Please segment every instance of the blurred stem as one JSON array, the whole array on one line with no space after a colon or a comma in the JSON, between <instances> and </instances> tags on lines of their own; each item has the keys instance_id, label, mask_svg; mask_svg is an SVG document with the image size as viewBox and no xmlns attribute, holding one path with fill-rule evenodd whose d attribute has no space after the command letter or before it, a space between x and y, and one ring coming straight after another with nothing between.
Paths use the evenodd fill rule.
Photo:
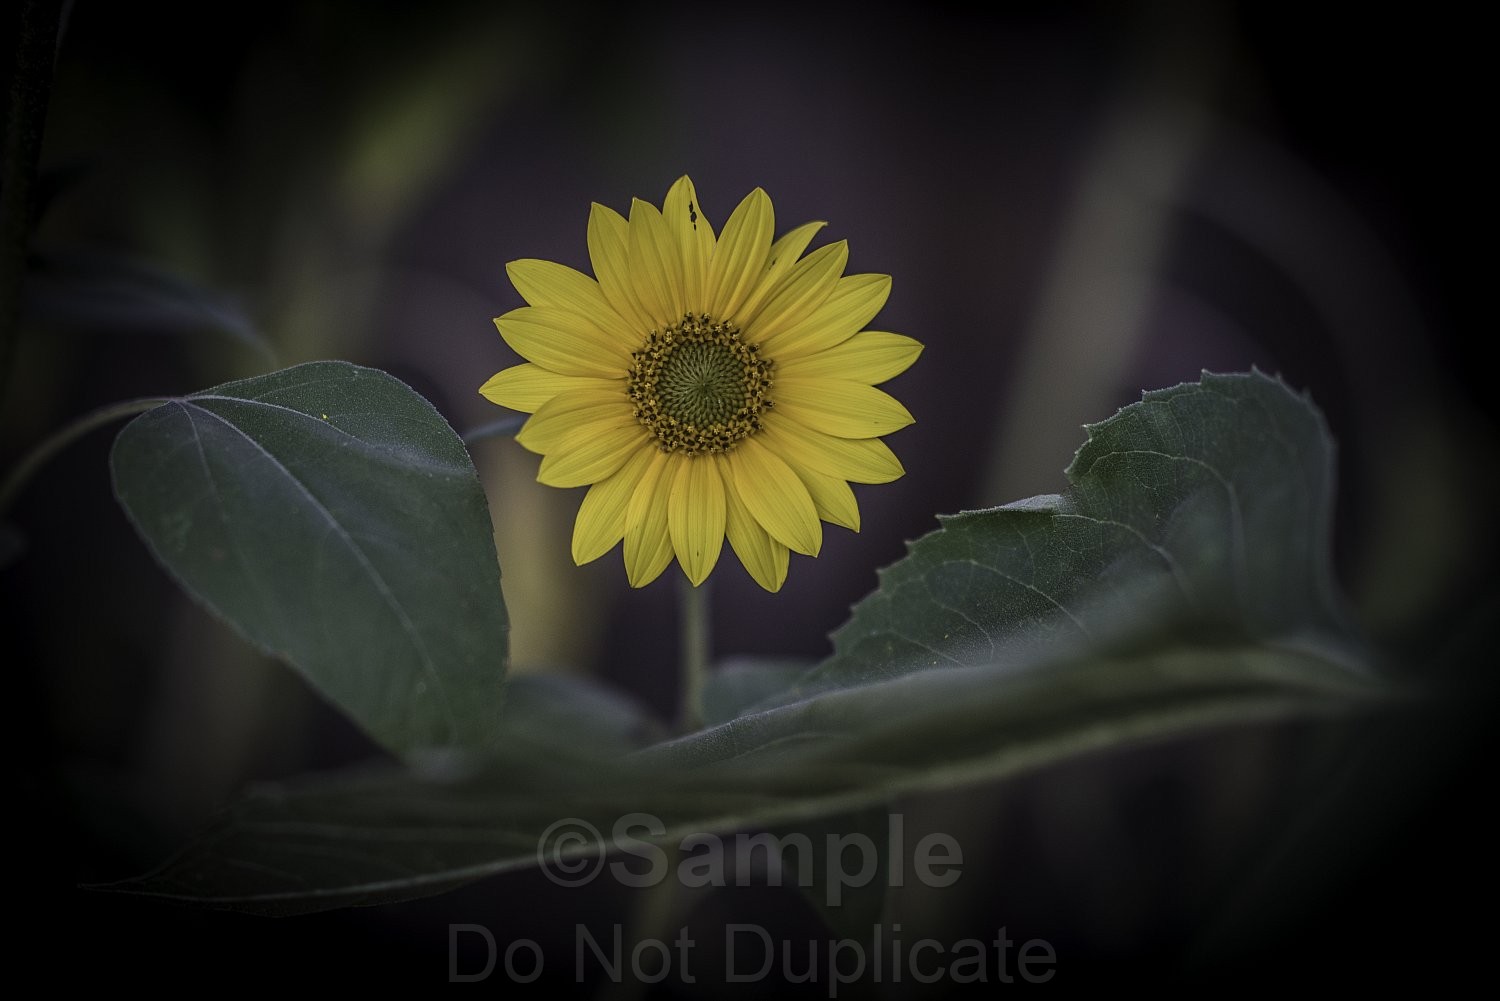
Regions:
<instances>
[{"instance_id":1,"label":"blurred stem","mask_svg":"<svg viewBox=\"0 0 1500 1001\"><path fill-rule=\"evenodd\" d=\"M526 415L517 415L496 420L473 428L463 433L461 438L465 445L471 445L478 441L494 437L505 437L514 436L526 419Z\"/></svg>"},{"instance_id":2,"label":"blurred stem","mask_svg":"<svg viewBox=\"0 0 1500 1001\"><path fill-rule=\"evenodd\" d=\"M685 916L685 889L678 876L679 852L675 847L668 845L663 847L667 864L666 872L659 882L639 890L622 939L625 943L639 943L654 940L676 947L679 931L685 934L686 928L678 924ZM597 1001L636 1001L647 996L650 985L635 977L623 976L619 979L608 981L597 995Z\"/></svg>"},{"instance_id":3,"label":"blurred stem","mask_svg":"<svg viewBox=\"0 0 1500 1001\"><path fill-rule=\"evenodd\" d=\"M681 582L681 631L680 650L682 665L681 676L680 729L687 734L703 727L702 693L707 672L710 653L709 597L707 581L696 587L684 578Z\"/></svg>"},{"instance_id":4,"label":"blurred stem","mask_svg":"<svg viewBox=\"0 0 1500 1001\"><path fill-rule=\"evenodd\" d=\"M14 500L40 467L44 465L52 456L91 431L120 419L150 410L169 402L169 398L142 398L115 403L88 413L59 429L25 454L0 485L0 517L6 513Z\"/></svg>"},{"instance_id":5,"label":"blurred stem","mask_svg":"<svg viewBox=\"0 0 1500 1001\"><path fill-rule=\"evenodd\" d=\"M52 81L61 16L62 0L20 0L7 11L5 34L12 38L6 97L3 149L0 154L0 251L0 399L7 388L14 357L20 295L25 270L31 226L35 181Z\"/></svg>"},{"instance_id":6,"label":"blurred stem","mask_svg":"<svg viewBox=\"0 0 1500 1001\"><path fill-rule=\"evenodd\" d=\"M1046 279L1023 337L1007 392L1003 394L980 499L991 504L1063 487L1053 457L1074 452L1076 428L1128 401L1127 380L1143 343L1147 316L1159 286L1182 188L1209 135L1208 102L1233 53L1223 40L1224 16L1212 4L1146 4L1133 6L1118 86L1112 87L1103 127L1087 157L1056 241Z\"/></svg>"}]
</instances>

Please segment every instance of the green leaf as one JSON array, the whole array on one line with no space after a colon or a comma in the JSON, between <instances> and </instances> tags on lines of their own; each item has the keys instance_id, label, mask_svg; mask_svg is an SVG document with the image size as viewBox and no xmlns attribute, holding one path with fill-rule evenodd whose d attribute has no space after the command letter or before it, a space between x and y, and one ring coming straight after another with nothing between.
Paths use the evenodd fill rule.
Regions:
<instances>
[{"instance_id":1,"label":"green leaf","mask_svg":"<svg viewBox=\"0 0 1500 1001\"><path fill-rule=\"evenodd\" d=\"M230 383L168 403L133 420L117 437L111 458L116 495L156 558L185 589L259 648L288 662L380 743L399 754L441 745L480 751L496 738L507 649L508 629L486 501L464 446L431 404L384 372L340 362L318 362Z\"/></svg>"},{"instance_id":2,"label":"green leaf","mask_svg":"<svg viewBox=\"0 0 1500 1001\"><path fill-rule=\"evenodd\" d=\"M1009 776L1077 754L1227 725L1347 712L1382 704L1393 692L1354 655L1328 569L1331 443L1316 410L1275 381L1256 375L1219 377L1153 394L1095 428L1070 469L1070 494L952 518L891 569L838 635L836 654L766 700L768 675L727 694L744 711L704 731L620 756L562 737L560 723L543 742L510 716L495 757L474 770L386 771L319 778L254 793L161 870L115 888L220 906L281 913L420 896L497 872L536 864L538 838L565 818L588 822L599 836L570 846L575 857L623 846L615 821L634 813L650 813L662 823L653 840L670 845L690 833L755 828L827 830L813 820L878 808L895 796Z\"/></svg>"},{"instance_id":3,"label":"green leaf","mask_svg":"<svg viewBox=\"0 0 1500 1001\"><path fill-rule=\"evenodd\" d=\"M1332 442L1320 413L1262 374L1218 376L1205 373L1202 382L1144 394L1143 401L1088 429L1089 437L1068 469L1069 493L941 519L944 528L914 544L909 558L881 572L881 586L834 636L836 654L800 681L800 692L878 679L932 667L1001 663L1067 647L1082 654L1183 637L1205 644L1248 642L1292 648L1318 647L1329 653L1348 644L1344 616L1331 574Z\"/></svg>"},{"instance_id":4,"label":"green leaf","mask_svg":"<svg viewBox=\"0 0 1500 1001\"><path fill-rule=\"evenodd\" d=\"M662 823L657 844L676 844L690 833L765 828L794 830L805 820L877 806L902 793L950 788L1011 775L1085 752L1229 725L1352 711L1385 694L1382 688L1320 662L1252 651L1185 651L1015 677L1000 672L942 669L823 696L769 712L758 744L744 727L706 731L714 760L689 768L670 744L650 755L608 757L566 747L556 732L547 741L512 737L479 769L446 759L408 770L378 769L254 789L158 871L108 887L114 890L267 914L290 914L424 897L494 874L535 866L543 836L561 822L586 821L601 837L571 846L573 858L621 846L611 831L620 819L644 812Z\"/></svg>"}]
</instances>

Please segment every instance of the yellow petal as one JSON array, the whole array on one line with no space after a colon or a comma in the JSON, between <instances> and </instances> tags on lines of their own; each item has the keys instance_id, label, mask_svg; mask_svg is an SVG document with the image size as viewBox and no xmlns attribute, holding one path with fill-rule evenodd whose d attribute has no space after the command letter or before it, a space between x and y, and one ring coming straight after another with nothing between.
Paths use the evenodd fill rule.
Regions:
<instances>
[{"instance_id":1,"label":"yellow petal","mask_svg":"<svg viewBox=\"0 0 1500 1001\"><path fill-rule=\"evenodd\" d=\"M799 379L836 378L874 385L895 377L912 365L923 350L923 345L915 339L894 333L875 331L864 331L827 350L777 363L776 373L778 378Z\"/></svg>"},{"instance_id":2,"label":"yellow petal","mask_svg":"<svg viewBox=\"0 0 1500 1001\"><path fill-rule=\"evenodd\" d=\"M797 263L781 283L771 294L762 308L747 320L744 329L746 339L752 343L759 343L779 331L790 329L813 314L816 309L824 304L836 287L848 260L848 241L841 241L818 249Z\"/></svg>"},{"instance_id":3,"label":"yellow petal","mask_svg":"<svg viewBox=\"0 0 1500 1001\"><path fill-rule=\"evenodd\" d=\"M535 307L521 307L495 319L495 323L505 341L524 358L554 372L565 375L605 377L624 377L631 362L629 350L620 342L577 314Z\"/></svg>"},{"instance_id":4,"label":"yellow petal","mask_svg":"<svg viewBox=\"0 0 1500 1001\"><path fill-rule=\"evenodd\" d=\"M860 531L860 516L857 501L847 482L841 478L810 469L799 468L789 462L807 488L820 518L830 523L842 526L856 532Z\"/></svg>"},{"instance_id":5,"label":"yellow petal","mask_svg":"<svg viewBox=\"0 0 1500 1001\"><path fill-rule=\"evenodd\" d=\"M587 244L593 269L605 299L630 327L637 329L642 341L652 325L647 314L642 308L632 286L628 257L628 240L629 228L625 219L612 209L598 203L593 203L588 223Z\"/></svg>"},{"instance_id":6,"label":"yellow petal","mask_svg":"<svg viewBox=\"0 0 1500 1001\"><path fill-rule=\"evenodd\" d=\"M576 564L581 566L607 553L625 535L628 506L654 454L655 450L641 449L632 453L621 468L608 478L594 484L582 502L576 519L572 541L572 555Z\"/></svg>"},{"instance_id":7,"label":"yellow petal","mask_svg":"<svg viewBox=\"0 0 1500 1001\"><path fill-rule=\"evenodd\" d=\"M572 487L590 485L606 478L617 471L633 451L650 447L648 435L638 423L633 422L628 426L608 429L582 441L570 442L566 449L549 453L542 459L537 478L542 484L558 487Z\"/></svg>"},{"instance_id":8,"label":"yellow petal","mask_svg":"<svg viewBox=\"0 0 1500 1001\"><path fill-rule=\"evenodd\" d=\"M860 528L860 515L856 499L848 484L843 478L829 474L814 466L810 466L801 461L801 452L794 451L777 453L794 471L807 488L819 516L823 520L858 532ZM774 452L777 439L767 437L766 440Z\"/></svg>"},{"instance_id":9,"label":"yellow petal","mask_svg":"<svg viewBox=\"0 0 1500 1001\"><path fill-rule=\"evenodd\" d=\"M822 533L816 509L806 488L796 474L781 458L752 437L743 440L728 456L736 491L757 522L776 539L796 552L815 557L820 550Z\"/></svg>"},{"instance_id":10,"label":"yellow petal","mask_svg":"<svg viewBox=\"0 0 1500 1001\"><path fill-rule=\"evenodd\" d=\"M851 482L873 484L890 482L904 475L904 468L887 446L878 439L847 439L824 434L802 426L771 410L763 416L763 429L760 433L766 440L767 446L799 468L818 470Z\"/></svg>"},{"instance_id":11,"label":"yellow petal","mask_svg":"<svg viewBox=\"0 0 1500 1001\"><path fill-rule=\"evenodd\" d=\"M824 221L813 221L796 227L776 240L771 246L768 263L768 275L773 278L779 275L784 275L797 261L815 235L828 224Z\"/></svg>"},{"instance_id":12,"label":"yellow petal","mask_svg":"<svg viewBox=\"0 0 1500 1001\"><path fill-rule=\"evenodd\" d=\"M577 443L585 444L596 435L626 427L639 426L633 415L633 406L619 385L604 389L580 389L558 394L539 408L516 435L516 442L531 451L543 454L568 450Z\"/></svg>"},{"instance_id":13,"label":"yellow petal","mask_svg":"<svg viewBox=\"0 0 1500 1001\"><path fill-rule=\"evenodd\" d=\"M754 580L765 589L773 593L779 591L787 575L789 560L789 551L786 546L775 540L755 519L739 496L738 491L731 485L726 491L726 533L732 548ZM732 475L726 456L713 456L727 485L732 483Z\"/></svg>"},{"instance_id":14,"label":"yellow petal","mask_svg":"<svg viewBox=\"0 0 1500 1001\"><path fill-rule=\"evenodd\" d=\"M617 392L625 393L623 382L596 378L562 375L530 363L523 363L499 372L480 387L479 393L498 405L522 412L533 413L549 400L561 393L577 390L618 388Z\"/></svg>"},{"instance_id":15,"label":"yellow petal","mask_svg":"<svg viewBox=\"0 0 1500 1001\"><path fill-rule=\"evenodd\" d=\"M753 316L796 264L813 237L827 224L822 221L815 221L798 226L773 242L770 249L765 274L740 308L740 316L747 318Z\"/></svg>"},{"instance_id":16,"label":"yellow petal","mask_svg":"<svg viewBox=\"0 0 1500 1001\"><path fill-rule=\"evenodd\" d=\"M903 405L883 391L862 383L831 379L799 379L787 377L777 379L774 386L775 407L782 415L811 429L846 438L872 438L891 433L913 423L913 418Z\"/></svg>"},{"instance_id":17,"label":"yellow petal","mask_svg":"<svg viewBox=\"0 0 1500 1001\"><path fill-rule=\"evenodd\" d=\"M683 266L683 294L686 310L696 313L706 310L705 286L715 244L714 231L704 215L691 180L685 174L673 184L663 203L662 215L679 248Z\"/></svg>"},{"instance_id":18,"label":"yellow petal","mask_svg":"<svg viewBox=\"0 0 1500 1001\"><path fill-rule=\"evenodd\" d=\"M825 301L805 320L779 329L767 336L761 344L764 353L782 363L796 357L826 350L848 339L861 330L881 309L889 296L891 281L888 275L860 274L843 277Z\"/></svg>"},{"instance_id":19,"label":"yellow petal","mask_svg":"<svg viewBox=\"0 0 1500 1001\"><path fill-rule=\"evenodd\" d=\"M624 558L628 581L632 587L640 588L657 578L671 561L673 553L668 524L668 509L671 474L675 472L674 456L653 449L650 459L627 508L624 542Z\"/></svg>"},{"instance_id":20,"label":"yellow petal","mask_svg":"<svg viewBox=\"0 0 1500 1001\"><path fill-rule=\"evenodd\" d=\"M765 273L774 225L774 212L771 201L762 189L756 187L739 205L730 216L716 244L706 287L708 310L715 318L730 320L737 319L737 312L754 290Z\"/></svg>"},{"instance_id":21,"label":"yellow petal","mask_svg":"<svg viewBox=\"0 0 1500 1001\"><path fill-rule=\"evenodd\" d=\"M695 456L682 462L671 486L669 500L669 531L679 563L694 586L701 584L712 570L720 554L725 535L726 506L724 485L717 465L709 456Z\"/></svg>"},{"instance_id":22,"label":"yellow petal","mask_svg":"<svg viewBox=\"0 0 1500 1001\"><path fill-rule=\"evenodd\" d=\"M681 319L684 311L681 253L660 212L655 206L640 199L633 199L631 209L628 234L628 258L632 283L638 299L655 328L662 328Z\"/></svg>"},{"instance_id":23,"label":"yellow petal","mask_svg":"<svg viewBox=\"0 0 1500 1001\"><path fill-rule=\"evenodd\" d=\"M531 306L559 309L584 316L596 327L619 340L629 349L637 349L644 337L644 331L637 330L608 303L597 281L574 269L554 262L535 259L523 259L506 264L507 273L516 289Z\"/></svg>"}]
</instances>

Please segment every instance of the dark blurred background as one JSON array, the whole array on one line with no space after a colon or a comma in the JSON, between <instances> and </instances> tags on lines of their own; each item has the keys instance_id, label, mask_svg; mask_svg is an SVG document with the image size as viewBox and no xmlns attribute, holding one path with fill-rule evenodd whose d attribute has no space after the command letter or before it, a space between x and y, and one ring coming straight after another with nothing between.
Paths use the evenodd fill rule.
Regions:
<instances>
[{"instance_id":1,"label":"dark blurred background","mask_svg":"<svg viewBox=\"0 0 1500 1001\"><path fill-rule=\"evenodd\" d=\"M875 325L923 340L919 364L888 386L918 420L889 440L908 472L892 486L860 487L861 533L829 527L820 559L795 558L783 593L767 596L727 557L713 579L715 654L818 659L834 626L936 515L1059 490L1082 429L1153 388L1256 365L1313 394L1340 441L1337 564L1357 615L1388 663L1428 693L1411 711L1360 724L1262 726L1072 763L1026 779L902 803L911 824L955 833L974 863L953 893L894 902L941 939L998 928L1056 945L1059 983L1071 978L1417 984L1477 961L1492 928L1458 908L1496 891L1485 800L1492 694L1485 633L1494 595L1494 423L1481 365L1489 219L1478 32L1438 7L1402 17L1274 3L1022 4L987 7L626 5L306 2L108 3L66 3L42 154L43 201L0 438L5 465L70 416L125 397L183 393L278 366L334 357L387 369L427 396L460 431L501 415L475 389L515 359L489 321L520 302L502 266L524 256L588 267L584 236L590 200L623 210L690 173L716 227L755 185L773 197L779 230L816 218L851 246L850 270L892 274L894 293ZM448 922L485 923L499 940L621 920L631 901L618 889L558 894L535 873L501 877L432 901L281 922L195 912L76 891L77 883L131 876L160 860L248 781L367 759L373 748L283 667L264 661L177 592L136 540L110 496L105 432L52 461L12 512L26 548L1 576L14 710L15 862L35 961L66 976L166 980L311 975L314 984L446 980ZM590 674L671 717L674 695L676 570L641 592L627 589L618 551L583 569L570 564L567 541L580 496L535 484L536 457L498 438L472 449L489 494L512 621L514 670ZM694 911L706 939L731 920L817 927L796 895L740 890Z\"/></svg>"}]
</instances>

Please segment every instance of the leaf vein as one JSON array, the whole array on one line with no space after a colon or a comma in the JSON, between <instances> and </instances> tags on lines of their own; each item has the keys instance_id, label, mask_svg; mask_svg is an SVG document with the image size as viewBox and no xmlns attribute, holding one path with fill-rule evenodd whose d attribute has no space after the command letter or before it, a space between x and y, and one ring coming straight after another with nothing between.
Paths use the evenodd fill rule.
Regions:
<instances>
[{"instance_id":1,"label":"leaf vein","mask_svg":"<svg viewBox=\"0 0 1500 1001\"><path fill-rule=\"evenodd\" d=\"M456 737L459 732L446 689L423 640L404 606L396 597L383 577L371 562L364 551L333 514L291 470L259 442L222 416L207 408L195 406L190 400L180 401L182 406L195 409L211 416L248 442L287 478L322 516L338 538L344 542L382 598L396 615L404 633L414 648L424 672L430 679L452 734Z\"/></svg>"}]
</instances>

